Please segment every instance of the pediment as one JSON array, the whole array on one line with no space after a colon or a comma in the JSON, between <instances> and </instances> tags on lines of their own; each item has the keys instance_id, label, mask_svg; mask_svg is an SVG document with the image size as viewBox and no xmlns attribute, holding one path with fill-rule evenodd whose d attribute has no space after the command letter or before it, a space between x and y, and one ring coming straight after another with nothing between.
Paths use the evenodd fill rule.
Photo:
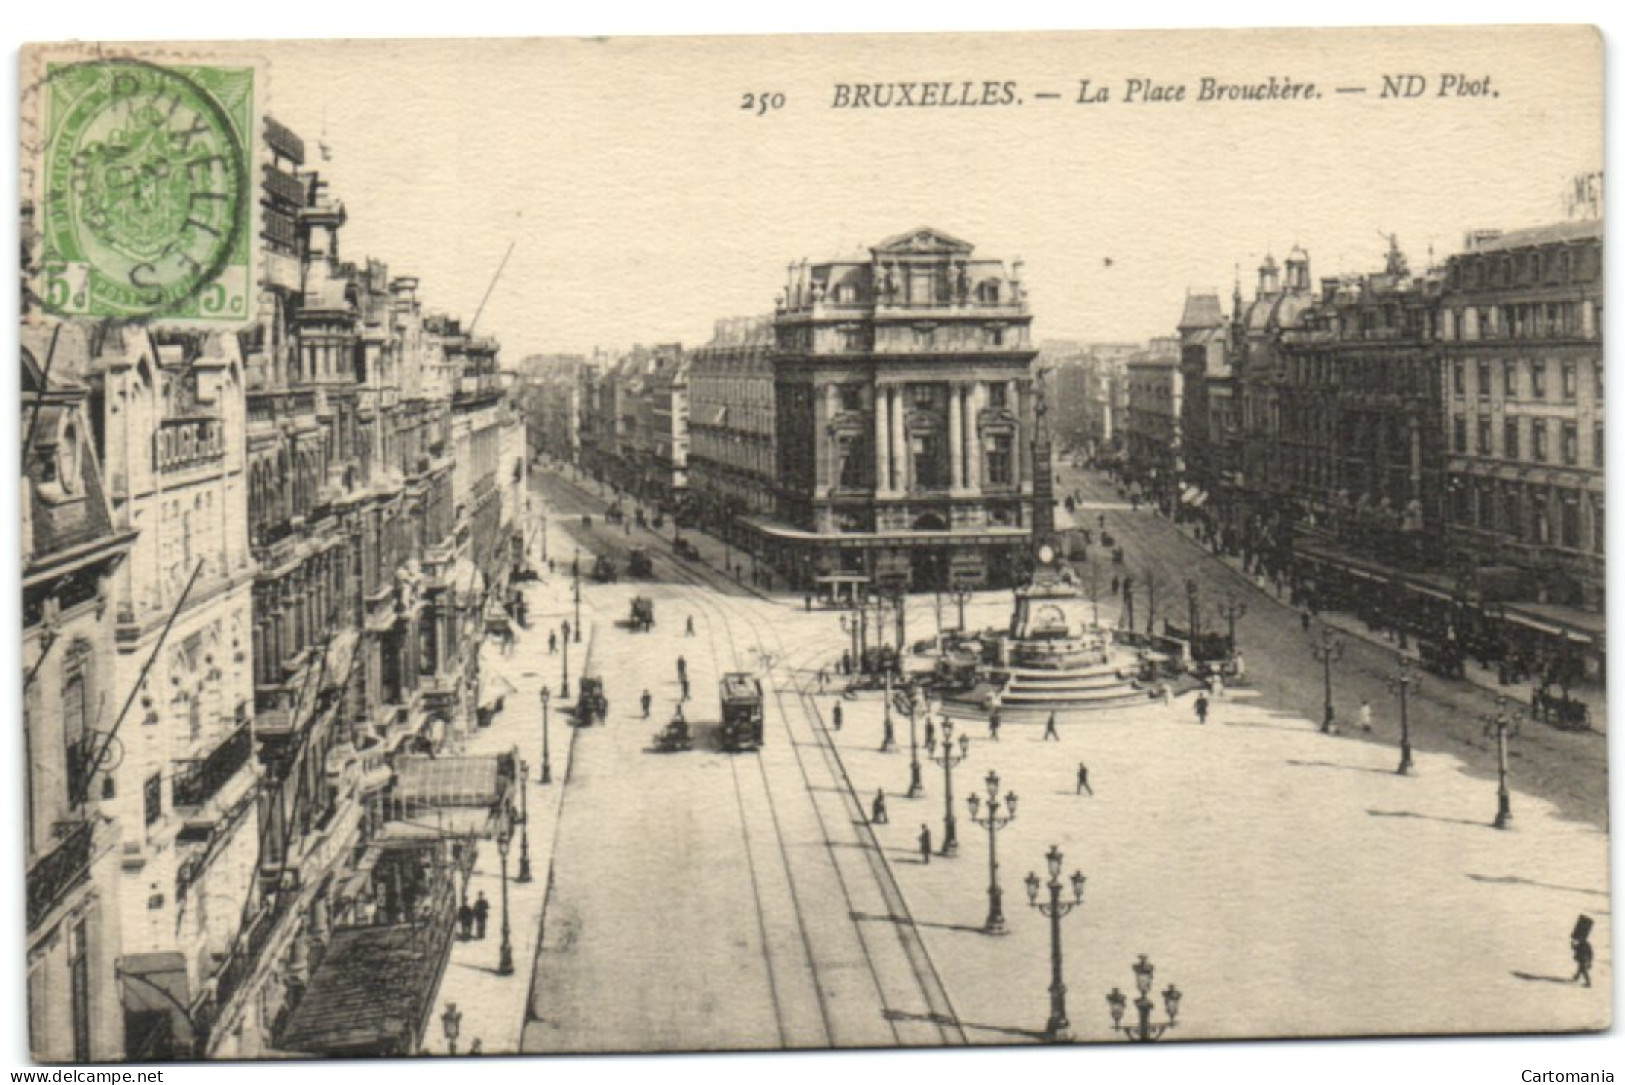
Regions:
<instances>
[{"instance_id":1,"label":"pediment","mask_svg":"<svg viewBox=\"0 0 1625 1085\"><path fill-rule=\"evenodd\" d=\"M882 241L871 250L876 255L935 254L950 254L968 256L973 250L973 245L930 227L920 227Z\"/></svg>"}]
</instances>

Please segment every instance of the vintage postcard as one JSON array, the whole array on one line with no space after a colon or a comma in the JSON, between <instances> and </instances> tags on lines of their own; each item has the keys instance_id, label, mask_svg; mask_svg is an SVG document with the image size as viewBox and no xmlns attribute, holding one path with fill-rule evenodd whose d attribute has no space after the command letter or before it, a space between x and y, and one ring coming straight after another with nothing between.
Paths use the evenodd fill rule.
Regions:
<instances>
[{"instance_id":1,"label":"vintage postcard","mask_svg":"<svg viewBox=\"0 0 1625 1085\"><path fill-rule=\"evenodd\" d=\"M1602 1031L1613 1021L1604 692L1603 43L1585 26L1354 30L28 45L21 56L22 627L28 1042L39 1063L875 1048Z\"/></svg>"}]
</instances>

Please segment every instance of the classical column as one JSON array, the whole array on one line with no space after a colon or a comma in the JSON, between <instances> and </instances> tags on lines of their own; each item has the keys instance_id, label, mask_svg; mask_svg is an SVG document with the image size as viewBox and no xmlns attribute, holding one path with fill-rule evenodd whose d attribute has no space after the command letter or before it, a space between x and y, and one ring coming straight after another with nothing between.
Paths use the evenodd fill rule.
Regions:
<instances>
[{"instance_id":1,"label":"classical column","mask_svg":"<svg viewBox=\"0 0 1625 1085\"><path fill-rule=\"evenodd\" d=\"M825 478L821 480L815 479L815 484L826 493L834 492L839 482L838 443L830 428L840 409L840 391L838 386L832 383L825 386L825 416L819 428L821 432L815 438L815 442L822 442L824 449L823 461Z\"/></svg>"},{"instance_id":2,"label":"classical column","mask_svg":"<svg viewBox=\"0 0 1625 1085\"><path fill-rule=\"evenodd\" d=\"M985 396L984 383L976 382L971 387L967 396L967 488L979 494L982 487L982 455L979 419Z\"/></svg>"},{"instance_id":3,"label":"classical column","mask_svg":"<svg viewBox=\"0 0 1625 1085\"><path fill-rule=\"evenodd\" d=\"M962 469L963 459L962 400L962 387L956 383L950 385L948 409L949 422L950 480L950 490L955 494L963 489L963 476Z\"/></svg>"},{"instance_id":4,"label":"classical column","mask_svg":"<svg viewBox=\"0 0 1625 1085\"><path fill-rule=\"evenodd\" d=\"M877 493L884 493L890 490L889 396L885 387L877 384L874 388L874 450L875 488Z\"/></svg>"},{"instance_id":5,"label":"classical column","mask_svg":"<svg viewBox=\"0 0 1625 1085\"><path fill-rule=\"evenodd\" d=\"M1027 416L1020 386L1015 380L1007 384L1006 402L1016 419L1016 427L1012 438L1013 446L1011 451L1012 469L1012 480L1018 492L1031 473L1030 460L1030 447Z\"/></svg>"},{"instance_id":6,"label":"classical column","mask_svg":"<svg viewBox=\"0 0 1625 1085\"><path fill-rule=\"evenodd\" d=\"M892 490L906 493L910 483L909 449L905 430L904 413L905 387L900 385L892 389L891 408L891 433L890 438L893 458L892 475Z\"/></svg>"}]
</instances>

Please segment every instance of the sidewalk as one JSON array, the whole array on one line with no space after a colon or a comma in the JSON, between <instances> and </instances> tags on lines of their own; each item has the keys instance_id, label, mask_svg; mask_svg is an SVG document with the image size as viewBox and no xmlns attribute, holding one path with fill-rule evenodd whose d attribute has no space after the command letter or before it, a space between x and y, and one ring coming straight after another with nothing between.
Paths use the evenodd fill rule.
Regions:
<instances>
[{"instance_id":1,"label":"sidewalk","mask_svg":"<svg viewBox=\"0 0 1625 1085\"><path fill-rule=\"evenodd\" d=\"M495 754L517 749L524 765L522 797L529 821L516 834L508 853L508 883L513 974L498 975L502 918L500 856L493 840L480 840L467 890L471 905L482 891L491 907L485 938L466 941L454 936L447 966L433 1002L433 1019L424 1039L423 1054L446 1054L447 1046L440 1019L449 1003L455 1003L462 1016L456 1053L466 1055L477 1041L483 1054L514 1054L519 1049L550 880L555 834L577 733L569 722L572 703L558 697L564 655L547 652L547 633L575 615L569 576L558 573L545 580L521 585L529 610L530 629L515 628L514 649L505 657L495 640L487 639L480 650L483 681L510 684L504 707L489 727L476 729L459 752L472 755ZM597 621L583 603L581 642L570 644L570 691L574 694L591 658ZM548 708L551 784L540 784L543 721L539 690L545 682L554 693ZM516 882L527 837L532 878L527 884Z\"/></svg>"},{"instance_id":2,"label":"sidewalk","mask_svg":"<svg viewBox=\"0 0 1625 1085\"><path fill-rule=\"evenodd\" d=\"M1372 644L1403 654L1413 663L1421 663L1419 647L1413 637L1402 651L1398 641L1383 631L1370 630L1358 617L1348 613L1321 611L1313 619L1349 636L1356 636ZM1501 684L1496 670L1480 666L1469 657L1464 660L1464 680L1489 692L1505 695L1509 702L1530 712L1537 686L1531 681ZM1223 563L1260 592L1274 599L1283 607L1290 607L1289 596L1276 590L1273 583L1261 588L1257 579L1245 574L1239 557L1216 554L1197 540L1192 525L1176 523L1174 527L1207 555ZM1606 734L1606 699L1603 690L1588 687L1571 690L1571 696L1587 704L1590 712L1590 731Z\"/></svg>"}]
</instances>

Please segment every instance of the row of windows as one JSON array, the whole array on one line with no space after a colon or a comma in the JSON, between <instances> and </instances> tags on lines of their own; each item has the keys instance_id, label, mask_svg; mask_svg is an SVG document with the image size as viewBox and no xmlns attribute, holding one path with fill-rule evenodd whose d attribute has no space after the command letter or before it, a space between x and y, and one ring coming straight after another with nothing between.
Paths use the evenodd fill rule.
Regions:
<instances>
[{"instance_id":1,"label":"row of windows","mask_svg":"<svg viewBox=\"0 0 1625 1085\"><path fill-rule=\"evenodd\" d=\"M1470 450L1484 456L1499 455L1501 459L1522 460L1525 448L1522 438L1524 418L1512 417L1504 418L1501 429L1501 446L1498 453L1494 446L1494 427L1491 419L1482 417L1477 420L1476 438ZM1538 463L1550 462L1549 427L1547 418L1529 419L1528 459ZM1564 466L1577 466L1580 462L1579 426L1573 422L1563 422L1559 430L1559 459ZM1600 470L1606 463L1604 425L1598 423L1593 426L1591 465ZM1458 417L1454 421L1453 446L1455 453L1469 453L1469 427L1467 418Z\"/></svg>"},{"instance_id":2,"label":"row of windows","mask_svg":"<svg viewBox=\"0 0 1625 1085\"><path fill-rule=\"evenodd\" d=\"M1545 360L1533 359L1526 362L1510 358L1501 362L1498 374L1491 360L1481 359L1472 364L1475 376L1473 388L1479 398L1488 398L1498 389L1505 398L1547 399L1549 390L1549 366ZM1565 361L1558 366L1558 397L1565 402L1575 402L1578 398L1580 381L1579 362ZM1468 376L1469 362L1458 359L1452 366L1452 389L1455 395L1464 396L1468 393ZM1600 403L1604 396L1604 365L1599 357L1590 363L1594 399ZM1526 370L1527 384L1522 377Z\"/></svg>"},{"instance_id":3,"label":"row of windows","mask_svg":"<svg viewBox=\"0 0 1625 1085\"><path fill-rule=\"evenodd\" d=\"M1586 301L1557 302L1512 304L1444 310L1440 338L1451 340L1573 338L1594 338L1602 325L1601 303Z\"/></svg>"},{"instance_id":4,"label":"row of windows","mask_svg":"<svg viewBox=\"0 0 1625 1085\"><path fill-rule=\"evenodd\" d=\"M1484 479L1472 487L1453 479L1451 517L1454 523L1507 535L1518 541L1578 550L1585 547L1588 533L1590 549L1599 554L1606 552L1604 507L1600 498L1593 495L1589 501L1590 532L1583 530L1581 493L1572 489L1558 489L1553 503L1550 491L1543 487L1528 487L1515 483L1494 484Z\"/></svg>"}]
</instances>

